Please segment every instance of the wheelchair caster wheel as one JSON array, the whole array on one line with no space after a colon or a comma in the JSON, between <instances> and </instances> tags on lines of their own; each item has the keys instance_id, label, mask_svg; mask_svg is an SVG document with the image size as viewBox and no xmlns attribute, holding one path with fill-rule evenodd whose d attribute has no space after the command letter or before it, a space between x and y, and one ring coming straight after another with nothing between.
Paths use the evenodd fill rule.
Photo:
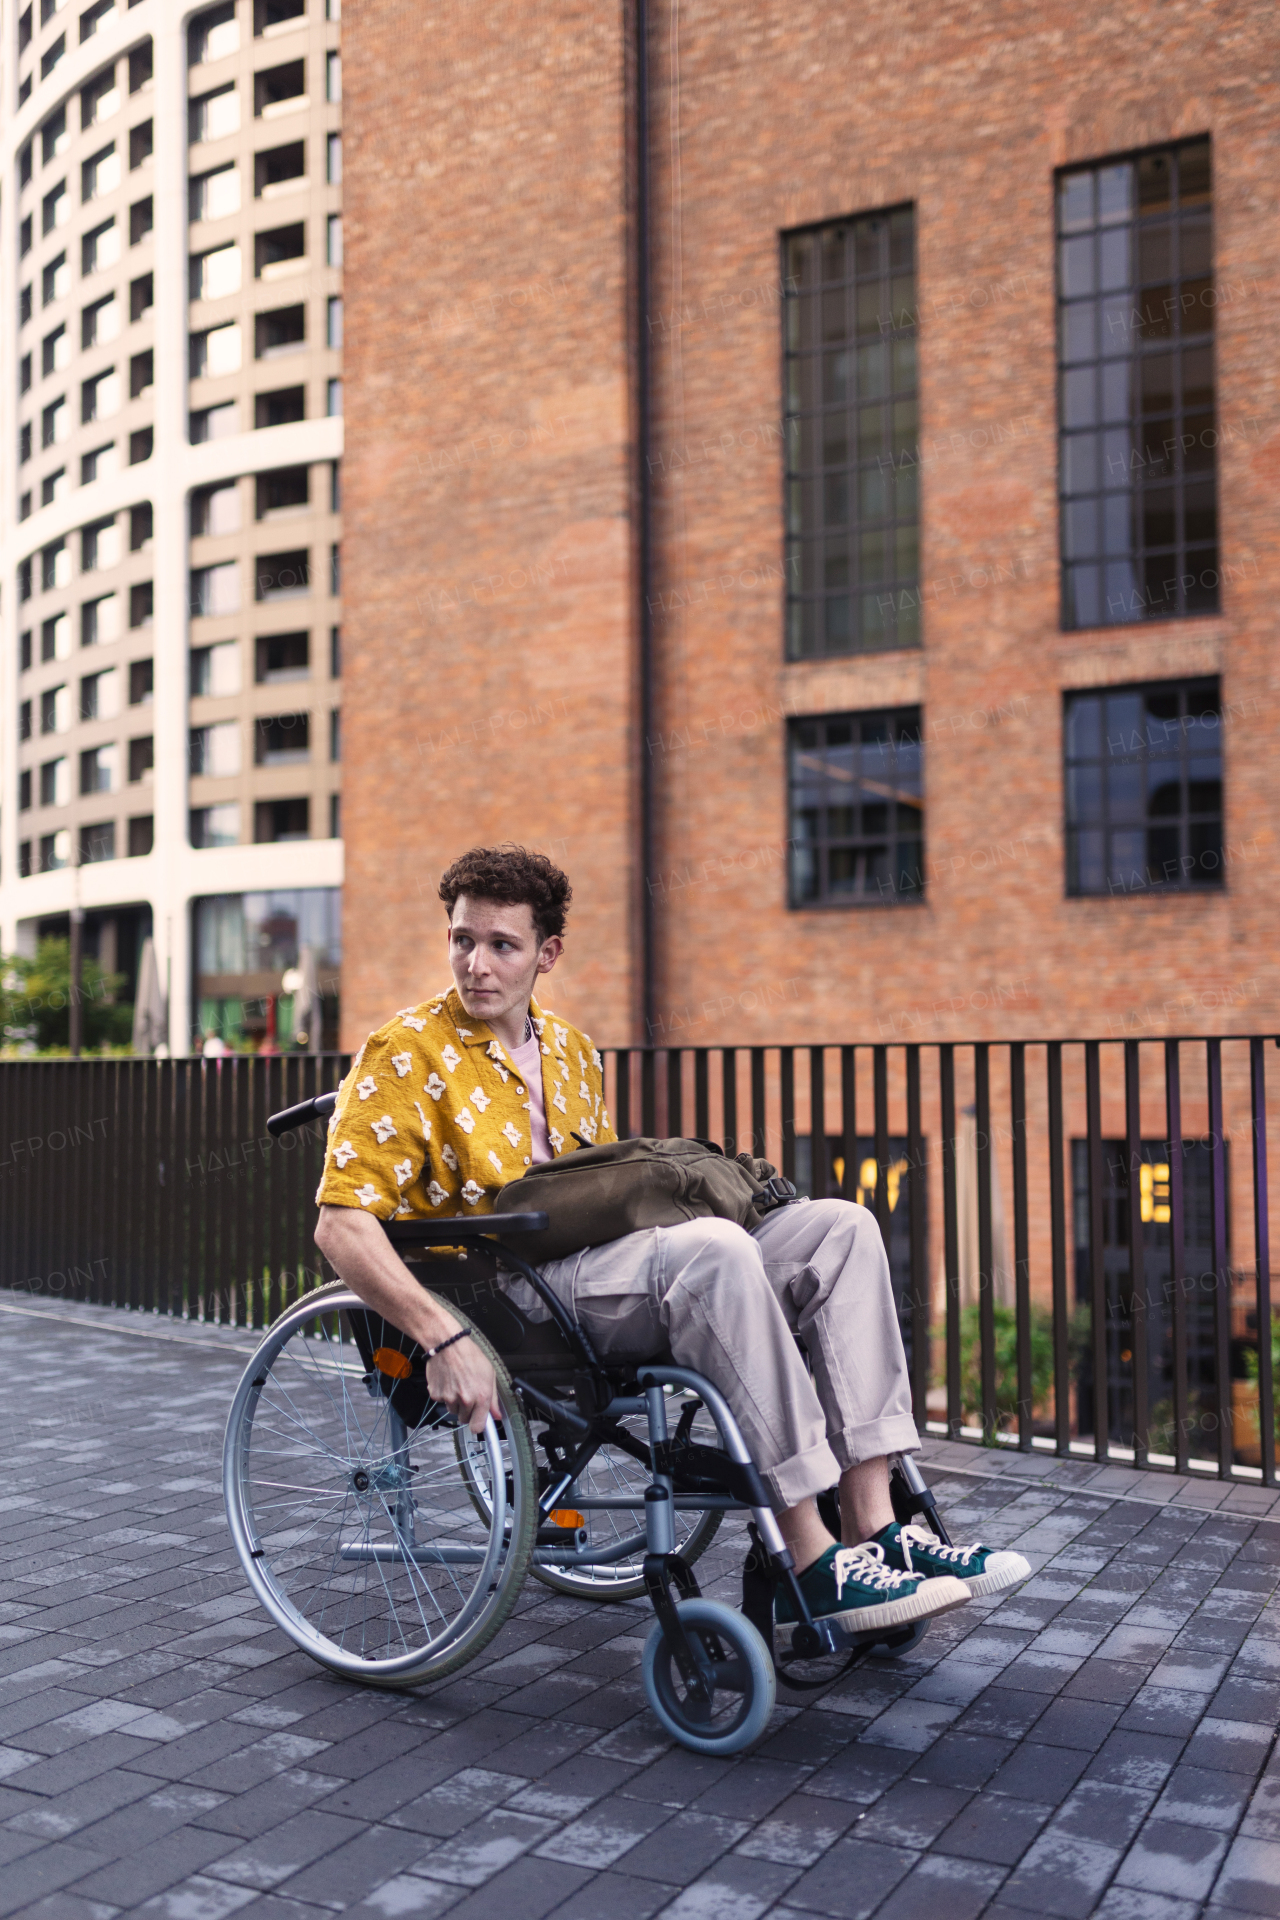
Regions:
<instances>
[{"instance_id":1,"label":"wheelchair caster wheel","mask_svg":"<svg viewBox=\"0 0 1280 1920\"><path fill-rule=\"evenodd\" d=\"M677 1613L707 1684L708 1698L701 1699L686 1686L659 1622L654 1627L646 1644L641 1671L647 1697L656 1717L681 1745L695 1752L727 1756L744 1750L762 1736L775 1704L775 1678L772 1660L760 1634L745 1617L726 1605L700 1598L677 1603Z\"/></svg>"}]
</instances>

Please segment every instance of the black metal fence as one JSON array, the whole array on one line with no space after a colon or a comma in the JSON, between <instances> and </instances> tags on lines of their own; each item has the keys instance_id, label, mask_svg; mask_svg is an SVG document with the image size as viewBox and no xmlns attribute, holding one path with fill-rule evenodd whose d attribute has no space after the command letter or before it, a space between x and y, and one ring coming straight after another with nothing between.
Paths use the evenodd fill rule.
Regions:
<instances>
[{"instance_id":1,"label":"black metal fence","mask_svg":"<svg viewBox=\"0 0 1280 1920\"><path fill-rule=\"evenodd\" d=\"M919 1423L962 1437L1184 1471L1191 1465L1275 1485L1274 1365L1280 1346L1271 1300L1265 1075L1273 1036L611 1050L605 1056L609 1104L620 1133L695 1134L767 1155L812 1198L841 1194L873 1209L888 1249ZM324 1133L318 1125L273 1141L267 1114L339 1082L346 1056L0 1062L0 1285L33 1293L252 1327L264 1326L295 1296L330 1276L311 1242Z\"/></svg>"}]
</instances>

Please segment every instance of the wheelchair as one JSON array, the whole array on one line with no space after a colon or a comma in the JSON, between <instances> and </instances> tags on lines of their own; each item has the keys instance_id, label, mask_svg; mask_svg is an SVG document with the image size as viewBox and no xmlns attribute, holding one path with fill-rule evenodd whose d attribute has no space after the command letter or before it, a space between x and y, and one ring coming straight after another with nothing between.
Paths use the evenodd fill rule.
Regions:
<instances>
[{"instance_id":1,"label":"wheelchair","mask_svg":"<svg viewBox=\"0 0 1280 1920\"><path fill-rule=\"evenodd\" d=\"M339 1281L302 1297L270 1327L237 1386L225 1433L223 1486L232 1543L255 1596L285 1636L335 1675L384 1688L418 1688L470 1663L508 1620L527 1573L558 1592L604 1603L647 1595L657 1616L643 1650L642 1681L651 1709L674 1740L697 1753L733 1755L761 1737L774 1707L773 1596L782 1581L796 1613L791 1662L906 1651L929 1623L858 1635L810 1614L762 1482L727 1403L709 1380L665 1357L604 1361L519 1246L548 1224L544 1213L387 1222L388 1237L422 1282L471 1333L494 1367L501 1414L475 1436L428 1396L422 1351ZM701 1595L694 1569L727 1513L750 1515L742 1611ZM902 1522L920 1515L946 1540L933 1498L909 1456L890 1475L895 1512ZM332 1112L332 1092L271 1117L273 1135ZM838 1537L833 1492L818 1503Z\"/></svg>"}]
</instances>

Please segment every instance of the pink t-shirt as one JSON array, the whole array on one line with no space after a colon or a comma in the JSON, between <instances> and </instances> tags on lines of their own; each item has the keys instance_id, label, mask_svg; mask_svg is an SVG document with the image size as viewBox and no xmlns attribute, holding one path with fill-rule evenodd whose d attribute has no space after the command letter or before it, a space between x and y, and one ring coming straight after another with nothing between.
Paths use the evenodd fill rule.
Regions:
<instances>
[{"instance_id":1,"label":"pink t-shirt","mask_svg":"<svg viewBox=\"0 0 1280 1920\"><path fill-rule=\"evenodd\" d=\"M541 1058L541 1042L536 1033L533 1038L518 1048L509 1049L510 1056L525 1085L529 1097L531 1124L531 1156L534 1164L551 1160L553 1156L547 1125L542 1079Z\"/></svg>"}]
</instances>

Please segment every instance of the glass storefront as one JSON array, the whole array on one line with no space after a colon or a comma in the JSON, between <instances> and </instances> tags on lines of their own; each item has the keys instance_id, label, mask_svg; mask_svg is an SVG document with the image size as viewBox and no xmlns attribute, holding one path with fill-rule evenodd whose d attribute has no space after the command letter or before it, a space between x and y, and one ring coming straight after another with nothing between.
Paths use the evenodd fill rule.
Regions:
<instances>
[{"instance_id":1,"label":"glass storefront","mask_svg":"<svg viewBox=\"0 0 1280 1920\"><path fill-rule=\"evenodd\" d=\"M341 888L281 890L207 897L194 901L194 939L193 1048L198 1051L283 1052L336 1050L341 970ZM319 1017L300 1025L297 1011L305 1012L308 980L313 981Z\"/></svg>"}]
</instances>

